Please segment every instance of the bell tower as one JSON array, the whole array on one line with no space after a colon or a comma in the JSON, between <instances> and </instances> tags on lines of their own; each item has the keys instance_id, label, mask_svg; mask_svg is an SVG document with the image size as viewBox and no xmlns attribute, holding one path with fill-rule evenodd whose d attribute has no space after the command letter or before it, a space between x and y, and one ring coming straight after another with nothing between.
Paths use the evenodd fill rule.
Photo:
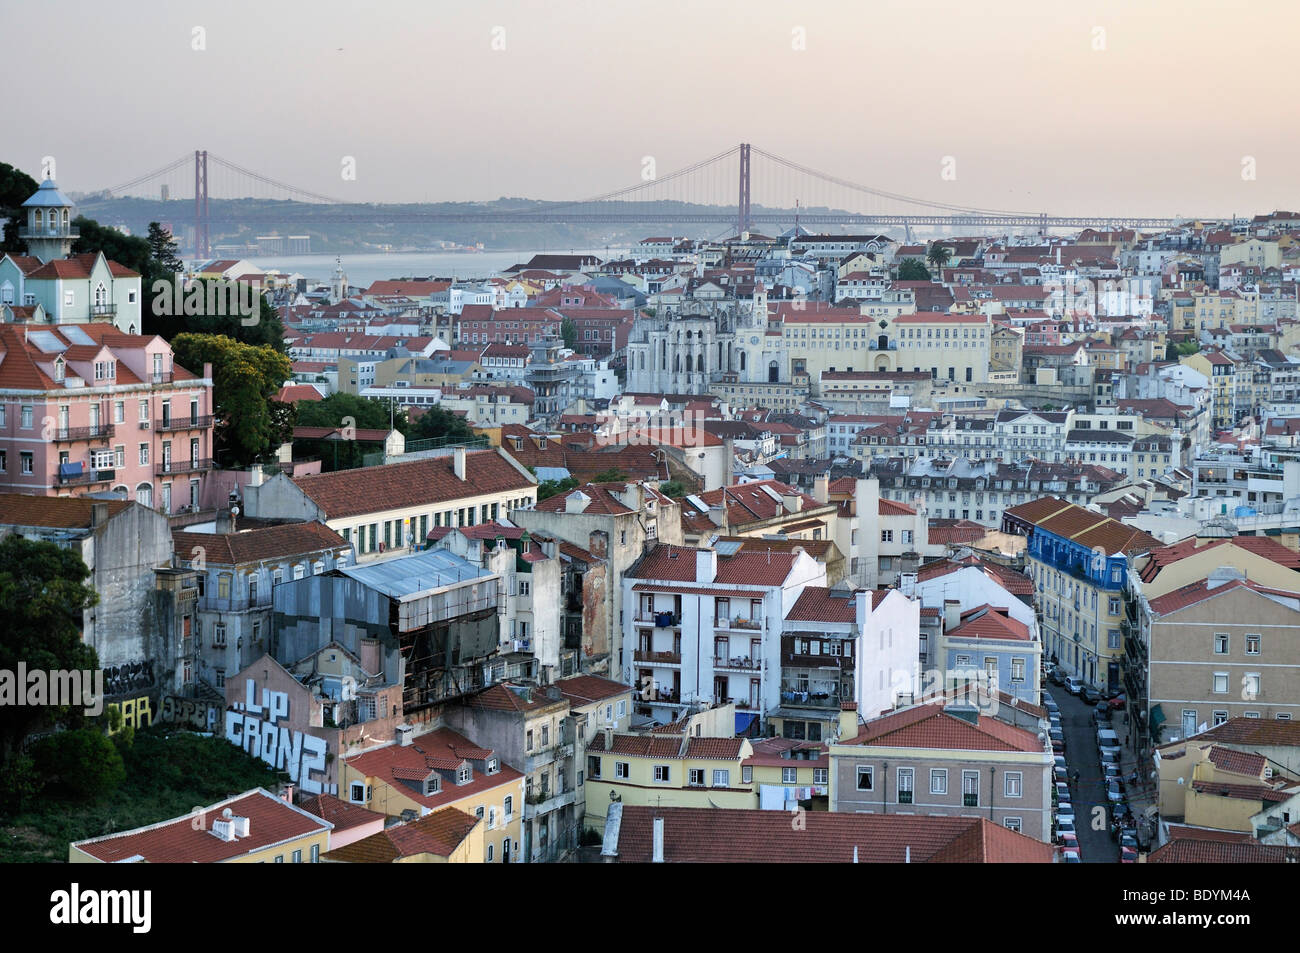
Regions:
<instances>
[{"instance_id":1,"label":"bell tower","mask_svg":"<svg viewBox=\"0 0 1300 953\"><path fill-rule=\"evenodd\" d=\"M19 237L25 241L31 254L44 263L69 256L73 242L79 237L78 231L70 226L73 215L73 204L61 193L53 180L46 178L36 192L22 204L26 218L25 226L20 228Z\"/></svg>"},{"instance_id":2,"label":"bell tower","mask_svg":"<svg viewBox=\"0 0 1300 953\"><path fill-rule=\"evenodd\" d=\"M347 278L343 271L341 263L341 257L336 257L336 269L331 282L330 304L337 304L344 300L347 296L348 290L348 285Z\"/></svg>"}]
</instances>

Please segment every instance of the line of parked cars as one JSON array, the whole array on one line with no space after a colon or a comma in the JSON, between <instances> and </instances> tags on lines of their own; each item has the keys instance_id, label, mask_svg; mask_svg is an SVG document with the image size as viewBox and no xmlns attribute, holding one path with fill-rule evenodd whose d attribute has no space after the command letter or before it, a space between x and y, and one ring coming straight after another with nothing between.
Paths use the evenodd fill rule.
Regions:
<instances>
[{"instance_id":1,"label":"line of parked cars","mask_svg":"<svg viewBox=\"0 0 1300 953\"><path fill-rule=\"evenodd\" d=\"M1069 769L1065 754L1065 742L1059 706L1050 696L1044 695L1044 704L1049 716L1049 734L1054 754L1054 784L1052 796L1053 802L1055 837L1061 852L1061 861L1067 863L1081 863L1081 855L1069 783Z\"/></svg>"}]
</instances>

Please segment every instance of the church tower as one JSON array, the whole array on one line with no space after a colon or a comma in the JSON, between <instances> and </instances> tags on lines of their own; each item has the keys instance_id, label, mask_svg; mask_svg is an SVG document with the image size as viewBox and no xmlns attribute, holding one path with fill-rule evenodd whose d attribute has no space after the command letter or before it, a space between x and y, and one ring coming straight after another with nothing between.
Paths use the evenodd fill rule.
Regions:
<instances>
[{"instance_id":1,"label":"church tower","mask_svg":"<svg viewBox=\"0 0 1300 953\"><path fill-rule=\"evenodd\" d=\"M71 227L73 204L61 193L53 180L46 178L36 192L21 205L26 215L26 227L20 227L19 237L25 241L31 255L36 257L43 263L68 257L73 243L79 236L77 231Z\"/></svg>"},{"instance_id":2,"label":"church tower","mask_svg":"<svg viewBox=\"0 0 1300 953\"><path fill-rule=\"evenodd\" d=\"M336 269L331 282L330 304L337 304L347 298L348 294L348 285L347 278L343 271L341 263L341 257L336 257Z\"/></svg>"}]
</instances>

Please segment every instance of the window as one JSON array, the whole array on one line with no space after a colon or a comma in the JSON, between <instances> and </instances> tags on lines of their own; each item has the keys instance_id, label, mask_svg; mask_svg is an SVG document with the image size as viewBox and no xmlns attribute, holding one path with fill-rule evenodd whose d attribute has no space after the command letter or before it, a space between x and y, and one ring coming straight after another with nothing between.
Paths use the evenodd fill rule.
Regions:
<instances>
[{"instance_id":1,"label":"window","mask_svg":"<svg viewBox=\"0 0 1300 953\"><path fill-rule=\"evenodd\" d=\"M226 630L225 623L214 623L213 643L214 647L225 647L227 643L226 638Z\"/></svg>"},{"instance_id":2,"label":"window","mask_svg":"<svg viewBox=\"0 0 1300 953\"><path fill-rule=\"evenodd\" d=\"M930 774L930 794L945 795L948 793L948 774L947 769L931 769Z\"/></svg>"},{"instance_id":3,"label":"window","mask_svg":"<svg viewBox=\"0 0 1300 953\"><path fill-rule=\"evenodd\" d=\"M526 733L526 750L530 751L533 750L534 745L533 740L533 731L529 729Z\"/></svg>"},{"instance_id":4,"label":"window","mask_svg":"<svg viewBox=\"0 0 1300 953\"><path fill-rule=\"evenodd\" d=\"M1225 655L1229 653L1229 634L1217 633L1213 635L1214 654Z\"/></svg>"},{"instance_id":5,"label":"window","mask_svg":"<svg viewBox=\"0 0 1300 953\"><path fill-rule=\"evenodd\" d=\"M782 780L783 784L795 784L797 780L797 769L793 767L784 767L781 769L782 773Z\"/></svg>"},{"instance_id":6,"label":"window","mask_svg":"<svg viewBox=\"0 0 1300 953\"><path fill-rule=\"evenodd\" d=\"M881 530L881 542L888 543L893 543L893 530Z\"/></svg>"},{"instance_id":7,"label":"window","mask_svg":"<svg viewBox=\"0 0 1300 953\"><path fill-rule=\"evenodd\" d=\"M1025 658L1013 657L1011 660L1011 682L1023 682L1025 679Z\"/></svg>"},{"instance_id":8,"label":"window","mask_svg":"<svg viewBox=\"0 0 1300 953\"><path fill-rule=\"evenodd\" d=\"M1120 601L1118 598L1111 597L1108 601L1108 610L1110 615L1117 615L1121 612Z\"/></svg>"},{"instance_id":9,"label":"window","mask_svg":"<svg viewBox=\"0 0 1300 953\"><path fill-rule=\"evenodd\" d=\"M1020 798L1022 795L1022 783L1023 777L1022 772L1008 772L1004 775L1005 789L1005 796L1009 798Z\"/></svg>"},{"instance_id":10,"label":"window","mask_svg":"<svg viewBox=\"0 0 1300 953\"><path fill-rule=\"evenodd\" d=\"M628 762L615 762L615 777L619 779L627 779L630 775L630 767Z\"/></svg>"},{"instance_id":11,"label":"window","mask_svg":"<svg viewBox=\"0 0 1300 953\"><path fill-rule=\"evenodd\" d=\"M601 778L601 758L594 756L588 756L588 763L587 773L590 778L597 779Z\"/></svg>"},{"instance_id":12,"label":"window","mask_svg":"<svg viewBox=\"0 0 1300 953\"><path fill-rule=\"evenodd\" d=\"M485 808L481 805L475 808L475 816L480 819L483 819L485 815Z\"/></svg>"},{"instance_id":13,"label":"window","mask_svg":"<svg viewBox=\"0 0 1300 953\"><path fill-rule=\"evenodd\" d=\"M366 787L363 783L357 782L353 782L350 786L349 800L353 803L364 804L368 799Z\"/></svg>"},{"instance_id":14,"label":"window","mask_svg":"<svg viewBox=\"0 0 1300 953\"><path fill-rule=\"evenodd\" d=\"M670 780L670 766L666 765L654 765L654 781L658 783L668 783Z\"/></svg>"},{"instance_id":15,"label":"window","mask_svg":"<svg viewBox=\"0 0 1300 953\"><path fill-rule=\"evenodd\" d=\"M217 595L219 599L229 599L230 595L230 586L231 578L229 574L223 574L218 575L218 591Z\"/></svg>"},{"instance_id":16,"label":"window","mask_svg":"<svg viewBox=\"0 0 1300 953\"><path fill-rule=\"evenodd\" d=\"M145 443L141 443L138 447L138 458L140 466L147 466L149 462L149 444Z\"/></svg>"},{"instance_id":17,"label":"window","mask_svg":"<svg viewBox=\"0 0 1300 953\"><path fill-rule=\"evenodd\" d=\"M24 474L32 474L34 471L34 458L32 452L20 451L21 472Z\"/></svg>"},{"instance_id":18,"label":"window","mask_svg":"<svg viewBox=\"0 0 1300 953\"><path fill-rule=\"evenodd\" d=\"M828 768L814 768L813 775L814 784L824 784L828 783Z\"/></svg>"},{"instance_id":19,"label":"window","mask_svg":"<svg viewBox=\"0 0 1300 953\"><path fill-rule=\"evenodd\" d=\"M897 778L897 803L902 804L908 804L913 803L914 777L914 768L899 768Z\"/></svg>"},{"instance_id":20,"label":"window","mask_svg":"<svg viewBox=\"0 0 1300 953\"><path fill-rule=\"evenodd\" d=\"M302 863L302 853L301 849L293 850L292 857L292 863Z\"/></svg>"},{"instance_id":21,"label":"window","mask_svg":"<svg viewBox=\"0 0 1300 953\"><path fill-rule=\"evenodd\" d=\"M1242 681L1243 689L1242 695L1244 701L1252 701L1259 697L1260 691L1260 674L1256 673L1249 673L1244 676Z\"/></svg>"},{"instance_id":22,"label":"window","mask_svg":"<svg viewBox=\"0 0 1300 953\"><path fill-rule=\"evenodd\" d=\"M1228 693L1229 676L1228 673L1214 673L1213 678L1213 693Z\"/></svg>"},{"instance_id":23,"label":"window","mask_svg":"<svg viewBox=\"0 0 1300 953\"><path fill-rule=\"evenodd\" d=\"M1259 634L1247 634L1245 637L1245 654L1250 655L1260 655L1261 637Z\"/></svg>"},{"instance_id":24,"label":"window","mask_svg":"<svg viewBox=\"0 0 1300 953\"><path fill-rule=\"evenodd\" d=\"M319 863L319 851L320 849L318 844L312 844L310 848L310 863Z\"/></svg>"},{"instance_id":25,"label":"window","mask_svg":"<svg viewBox=\"0 0 1300 953\"><path fill-rule=\"evenodd\" d=\"M962 775L963 807L979 807L979 772L963 771Z\"/></svg>"},{"instance_id":26,"label":"window","mask_svg":"<svg viewBox=\"0 0 1300 953\"><path fill-rule=\"evenodd\" d=\"M1219 710L1219 711L1212 711L1212 725L1216 727L1225 723L1228 719L1228 711Z\"/></svg>"},{"instance_id":27,"label":"window","mask_svg":"<svg viewBox=\"0 0 1300 953\"><path fill-rule=\"evenodd\" d=\"M693 786L704 786L704 769L689 769L688 774L688 785ZM660 779L656 775L656 780Z\"/></svg>"},{"instance_id":28,"label":"window","mask_svg":"<svg viewBox=\"0 0 1300 953\"><path fill-rule=\"evenodd\" d=\"M1022 826L1021 818L1017 817L1006 817L1003 823L1006 828L1017 833L1021 832Z\"/></svg>"},{"instance_id":29,"label":"window","mask_svg":"<svg viewBox=\"0 0 1300 953\"><path fill-rule=\"evenodd\" d=\"M124 423L125 412L124 411L124 401L117 401L114 403L113 416L114 424L120 424Z\"/></svg>"},{"instance_id":30,"label":"window","mask_svg":"<svg viewBox=\"0 0 1300 953\"><path fill-rule=\"evenodd\" d=\"M465 784L470 782L472 778L472 768L467 765L462 767L458 770L457 777L457 784Z\"/></svg>"},{"instance_id":31,"label":"window","mask_svg":"<svg viewBox=\"0 0 1300 953\"><path fill-rule=\"evenodd\" d=\"M857 781L857 790L862 791L872 791L874 788L874 770L872 766L858 766L856 771Z\"/></svg>"},{"instance_id":32,"label":"window","mask_svg":"<svg viewBox=\"0 0 1300 953\"><path fill-rule=\"evenodd\" d=\"M493 862L494 858L494 844L488 843L486 848L486 852L485 856L486 862Z\"/></svg>"},{"instance_id":33,"label":"window","mask_svg":"<svg viewBox=\"0 0 1300 953\"><path fill-rule=\"evenodd\" d=\"M543 725L541 728L541 745L544 749L549 746L549 725Z\"/></svg>"},{"instance_id":34,"label":"window","mask_svg":"<svg viewBox=\"0 0 1300 953\"><path fill-rule=\"evenodd\" d=\"M752 783L753 777L752 766L742 766L741 782L747 784Z\"/></svg>"},{"instance_id":35,"label":"window","mask_svg":"<svg viewBox=\"0 0 1300 953\"><path fill-rule=\"evenodd\" d=\"M147 400L142 400L138 402L138 420L143 423L147 423L149 420L149 404Z\"/></svg>"},{"instance_id":36,"label":"window","mask_svg":"<svg viewBox=\"0 0 1300 953\"><path fill-rule=\"evenodd\" d=\"M713 781L712 786L725 788L729 787L729 770L725 769L715 769L713 772Z\"/></svg>"},{"instance_id":37,"label":"window","mask_svg":"<svg viewBox=\"0 0 1300 953\"><path fill-rule=\"evenodd\" d=\"M33 406L26 405L21 407L21 429L32 429L33 425Z\"/></svg>"}]
</instances>

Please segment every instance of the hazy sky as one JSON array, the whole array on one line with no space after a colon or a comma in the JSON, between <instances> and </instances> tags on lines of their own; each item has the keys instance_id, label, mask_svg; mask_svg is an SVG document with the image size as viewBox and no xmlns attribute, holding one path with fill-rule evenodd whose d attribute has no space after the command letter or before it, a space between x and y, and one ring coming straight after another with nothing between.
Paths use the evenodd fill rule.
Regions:
<instances>
[{"instance_id":1,"label":"hazy sky","mask_svg":"<svg viewBox=\"0 0 1300 953\"><path fill-rule=\"evenodd\" d=\"M78 192L122 183L199 147L297 186L360 201L472 200L511 196L579 198L637 183L648 155L660 176L744 141L807 166L892 191L961 204L1063 214L1240 214L1300 206L1300 141L1294 107L1295 39L1300 33L1300 3L1203 0L1144 2L806 0L802 3L761 0L474 0L470 2L77 2L0 3L1 158L37 175L43 155L55 156L60 186ZM344 155L355 157L356 180L341 178ZM944 157L955 159L955 180L942 178ZM1255 180L1243 180L1244 158L1254 159ZM195 27L203 27L206 49L195 50Z\"/></svg>"}]
</instances>

